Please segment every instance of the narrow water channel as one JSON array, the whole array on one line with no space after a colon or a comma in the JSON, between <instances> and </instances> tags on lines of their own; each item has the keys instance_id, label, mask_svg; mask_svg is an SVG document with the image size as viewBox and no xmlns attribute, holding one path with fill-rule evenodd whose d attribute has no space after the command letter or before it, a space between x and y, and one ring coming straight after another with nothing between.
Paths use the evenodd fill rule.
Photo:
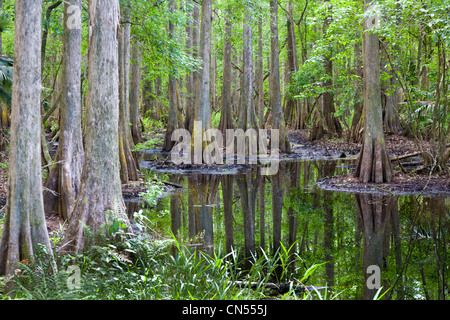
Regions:
<instances>
[{"instance_id":1,"label":"narrow water channel","mask_svg":"<svg viewBox=\"0 0 450 320\"><path fill-rule=\"evenodd\" d=\"M415 194L406 195L335 192L321 189L316 183L322 179L333 176L347 174L354 164L348 160L290 160L281 162L278 174L271 176L261 176L256 169L238 170L202 173L205 171L166 171L153 168L151 158L147 157L142 163L141 167L153 169L171 181L184 186L160 199L155 207L144 210L161 234L174 233L182 243L210 253L214 250L225 252L239 249L247 263L263 251L268 254L281 250L288 250L292 254L291 275L285 275L285 280L296 280L312 265L327 262L310 276L307 285L327 286L337 299L373 299L381 285L384 299L448 299L449 256L450 197ZM128 202L129 210L140 210L140 204L136 202Z\"/></svg>"}]
</instances>

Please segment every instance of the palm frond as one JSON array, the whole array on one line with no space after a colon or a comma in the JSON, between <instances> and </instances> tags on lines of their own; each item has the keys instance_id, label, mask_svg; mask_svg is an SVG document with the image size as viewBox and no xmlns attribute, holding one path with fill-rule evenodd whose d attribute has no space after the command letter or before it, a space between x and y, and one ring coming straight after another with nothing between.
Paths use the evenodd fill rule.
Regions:
<instances>
[{"instance_id":1,"label":"palm frond","mask_svg":"<svg viewBox=\"0 0 450 320\"><path fill-rule=\"evenodd\" d=\"M12 90L13 68L13 60L7 57L0 57L0 98L9 108L11 105Z\"/></svg>"}]
</instances>

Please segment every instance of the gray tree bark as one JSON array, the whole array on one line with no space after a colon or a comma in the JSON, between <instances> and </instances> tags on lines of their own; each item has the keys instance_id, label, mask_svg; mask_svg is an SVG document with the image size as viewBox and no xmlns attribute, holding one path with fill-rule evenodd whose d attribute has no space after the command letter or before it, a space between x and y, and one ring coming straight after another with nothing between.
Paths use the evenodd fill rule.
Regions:
<instances>
[{"instance_id":1,"label":"gray tree bark","mask_svg":"<svg viewBox=\"0 0 450 320\"><path fill-rule=\"evenodd\" d=\"M140 91L141 73L142 59L140 50L139 43L135 43L132 48L132 61L130 71L131 75L130 84L130 96L129 100L130 104L130 112L131 130L133 141L135 145L143 141L139 127L140 111L139 113L140 102L139 104Z\"/></svg>"},{"instance_id":2,"label":"gray tree bark","mask_svg":"<svg viewBox=\"0 0 450 320\"><path fill-rule=\"evenodd\" d=\"M262 129L265 127L264 110L264 78L263 55L263 42L262 27L263 21L261 16L258 23L258 47L257 70L257 77L258 99L258 120L259 120L258 124L260 129Z\"/></svg>"},{"instance_id":3,"label":"gray tree bark","mask_svg":"<svg viewBox=\"0 0 450 320\"><path fill-rule=\"evenodd\" d=\"M385 139L383 130L381 96L380 71L379 45L378 34L370 31L370 21L371 17L367 16L364 20L363 49L364 95L363 105L364 111L364 133L363 144L355 172L355 176L363 183L371 182L380 183L392 181L392 170L391 163L386 148ZM372 0L365 0L365 11L367 12Z\"/></svg>"},{"instance_id":4,"label":"gray tree bark","mask_svg":"<svg viewBox=\"0 0 450 320\"><path fill-rule=\"evenodd\" d=\"M225 27L224 45L223 52L223 64L222 99L222 106L221 117L219 125L219 129L223 134L227 131L225 130L233 128L232 109L232 94L231 90L232 84L231 64L232 54L232 48L231 39L232 33L231 10L227 10L226 14Z\"/></svg>"},{"instance_id":5,"label":"gray tree bark","mask_svg":"<svg viewBox=\"0 0 450 320\"><path fill-rule=\"evenodd\" d=\"M271 42L270 85L270 105L272 108L273 129L279 129L279 139L281 152L289 153L291 150L289 139L286 132L286 127L282 108L281 95L279 63L279 50L278 27L278 5L276 0L271 0L270 3L271 19L270 23L271 35Z\"/></svg>"},{"instance_id":6,"label":"gray tree bark","mask_svg":"<svg viewBox=\"0 0 450 320\"><path fill-rule=\"evenodd\" d=\"M173 131L176 130L178 121L177 120L177 83L175 62L173 60L171 63L172 65L170 69L168 84L169 106L169 113L167 121L167 127L163 147L163 151L170 151L175 143L171 138ZM175 38L175 25L173 21L173 16L169 21L169 35L172 39ZM172 17L175 13L176 8L174 0L169 0L169 12Z\"/></svg>"},{"instance_id":7,"label":"gray tree bark","mask_svg":"<svg viewBox=\"0 0 450 320\"><path fill-rule=\"evenodd\" d=\"M253 71L253 49L252 40L253 36L252 23L252 8L248 5L245 9L243 31L243 67L241 95L241 109L239 123L238 127L244 130L250 128L258 130L256 118L256 114L254 106L253 91L253 82L254 78Z\"/></svg>"},{"instance_id":8,"label":"gray tree bark","mask_svg":"<svg viewBox=\"0 0 450 320\"><path fill-rule=\"evenodd\" d=\"M14 48L15 56L12 100L11 133L9 161L7 205L2 236L0 243L0 275L11 274L16 267L17 262L28 259L39 252L38 244L42 244L48 253L52 253L46 225L42 194L41 156L41 116L40 107L41 85L41 62L40 58L41 38L41 22L42 0L16 0L15 5L15 37Z\"/></svg>"},{"instance_id":9,"label":"gray tree bark","mask_svg":"<svg viewBox=\"0 0 450 320\"><path fill-rule=\"evenodd\" d=\"M90 0L89 5L89 26L90 34L88 40L88 85L86 113L85 156L80 190L74 210L69 220L67 229L63 244L63 251L78 253L91 243L85 237L85 225L93 232L104 233L114 221L120 221L129 226L121 189L119 154L119 101L118 74L119 62L118 55L119 5L119 0Z\"/></svg>"},{"instance_id":10,"label":"gray tree bark","mask_svg":"<svg viewBox=\"0 0 450 320\"><path fill-rule=\"evenodd\" d=\"M203 132L210 128L211 119L210 84L211 59L210 55L211 49L211 30L212 8L212 0L203 0L201 8L201 19L200 40L199 55L202 60L202 66L199 71L196 87L195 118L196 121L200 121L202 124L202 128Z\"/></svg>"},{"instance_id":11,"label":"gray tree bark","mask_svg":"<svg viewBox=\"0 0 450 320\"><path fill-rule=\"evenodd\" d=\"M191 133L193 132L193 128L195 116L195 107L197 91L198 70L194 70L191 75L190 84L188 80L188 84L190 85L188 92L188 102L186 110L186 115L184 128ZM190 26L190 34L191 38L189 44L192 50L192 56L194 59L198 59L199 41L200 13L200 11L197 5L194 5L192 15L192 23Z\"/></svg>"},{"instance_id":12,"label":"gray tree bark","mask_svg":"<svg viewBox=\"0 0 450 320\"><path fill-rule=\"evenodd\" d=\"M129 180L134 181L138 180L138 164L132 152L133 144L131 129L129 125L130 121L129 91L130 65L130 24L126 23L118 29L118 67L119 76L118 80L119 86L119 134L120 138L119 143L119 157L121 165L121 179L122 183L128 183ZM128 3L123 5L123 13L125 21L129 20L129 12Z\"/></svg>"}]
</instances>

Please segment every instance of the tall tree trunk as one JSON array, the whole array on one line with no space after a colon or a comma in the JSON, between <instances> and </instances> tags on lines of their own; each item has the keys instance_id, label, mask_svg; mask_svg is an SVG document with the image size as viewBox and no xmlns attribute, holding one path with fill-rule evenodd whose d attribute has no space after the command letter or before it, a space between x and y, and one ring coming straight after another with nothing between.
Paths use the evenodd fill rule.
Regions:
<instances>
[{"instance_id":1,"label":"tall tree trunk","mask_svg":"<svg viewBox=\"0 0 450 320\"><path fill-rule=\"evenodd\" d=\"M270 22L271 36L271 43L270 84L270 106L272 109L273 129L279 129L279 140L281 152L290 153L291 149L289 139L287 135L283 112L282 109L281 95L280 80L279 48L278 29L278 5L276 0L270 0L271 16Z\"/></svg>"},{"instance_id":2,"label":"tall tree trunk","mask_svg":"<svg viewBox=\"0 0 450 320\"><path fill-rule=\"evenodd\" d=\"M292 74L298 70L298 59L296 46L296 42L293 17L293 4L292 0L289 0L287 7L287 17L286 21L287 31L287 65L286 76L287 84L292 84ZM296 113L299 108L300 101L292 99L288 93L285 93L285 104L286 102L285 112L286 122L288 122L292 125L295 125L295 118Z\"/></svg>"},{"instance_id":3,"label":"tall tree trunk","mask_svg":"<svg viewBox=\"0 0 450 320\"><path fill-rule=\"evenodd\" d=\"M433 169L437 171L449 171L447 164L450 159L450 150L447 146L450 124L446 121L448 113L448 95L447 62L445 47L441 37L439 36L436 44L437 46L438 70L437 74L436 97L435 107L433 109L433 122L431 130L432 155L435 160L435 165Z\"/></svg>"},{"instance_id":4,"label":"tall tree trunk","mask_svg":"<svg viewBox=\"0 0 450 320\"><path fill-rule=\"evenodd\" d=\"M119 0L90 0L89 5L89 27L91 31L88 40L88 85L86 113L85 148L85 157L80 190L74 210L69 220L68 226L63 243L63 250L78 253L89 244L85 236L85 225L93 232L107 232L102 227L108 227L114 221L121 221L127 225L129 224L125 209L121 188L119 154L119 136L118 125L119 121L118 54L119 4Z\"/></svg>"},{"instance_id":5,"label":"tall tree trunk","mask_svg":"<svg viewBox=\"0 0 450 320\"><path fill-rule=\"evenodd\" d=\"M133 141L135 145L143 141L139 127L140 121L140 114L139 109L140 105L139 101L140 93L141 73L142 59L140 49L140 43L135 43L132 48L132 63L131 65L130 96L129 100L130 104L130 114L131 130Z\"/></svg>"},{"instance_id":6,"label":"tall tree trunk","mask_svg":"<svg viewBox=\"0 0 450 320\"><path fill-rule=\"evenodd\" d=\"M11 133L9 162L7 204L2 236L0 243L0 275L11 274L17 266L16 263L23 260L31 259L33 255L40 252L38 245L42 244L48 253L52 252L48 235L45 218L42 194L41 154L41 143L40 139L41 127L40 99L41 93L41 62L40 58L41 38L41 22L42 0L16 0L15 4L14 69L12 100Z\"/></svg>"},{"instance_id":7,"label":"tall tree trunk","mask_svg":"<svg viewBox=\"0 0 450 320\"><path fill-rule=\"evenodd\" d=\"M342 128L338 118L334 116L335 109L334 105L333 82L333 75L332 52L332 48L329 44L327 52L323 57L325 72L327 79L324 83L324 86L326 89L322 97L323 101L322 108L322 112L324 116L325 120L325 124L329 135L336 135L341 136L342 132ZM325 38L328 38L328 28L331 22L331 5L329 4L329 15L325 19L323 26L323 34ZM329 3L329 0L325 2Z\"/></svg>"},{"instance_id":8,"label":"tall tree trunk","mask_svg":"<svg viewBox=\"0 0 450 320\"><path fill-rule=\"evenodd\" d=\"M361 57L361 48L360 44L355 44L354 52L355 54L355 72L357 79L355 82L354 108L354 114L352 120L350 136L350 141L355 142L359 142L361 138L361 134L360 134L362 123L361 119L363 111L362 95L362 91L360 83L363 79L363 73Z\"/></svg>"},{"instance_id":9,"label":"tall tree trunk","mask_svg":"<svg viewBox=\"0 0 450 320\"><path fill-rule=\"evenodd\" d=\"M257 77L258 99L257 109L258 111L258 120L259 120L258 124L260 129L262 129L265 127L264 114L264 78L263 55L263 40L262 27L263 21L261 16L258 23L258 47L257 70Z\"/></svg>"},{"instance_id":10,"label":"tall tree trunk","mask_svg":"<svg viewBox=\"0 0 450 320\"><path fill-rule=\"evenodd\" d=\"M243 75L241 93L241 115L239 123L239 128L245 130L249 128L255 129L257 130L256 114L255 114L253 94L253 52L252 39L253 35L252 26L252 10L249 5L245 8L243 31Z\"/></svg>"},{"instance_id":11,"label":"tall tree trunk","mask_svg":"<svg viewBox=\"0 0 450 320\"><path fill-rule=\"evenodd\" d=\"M393 58L389 72L391 77L389 80L389 89L386 95L384 119L383 120L385 131L389 133L400 133L400 122L398 110L399 98L400 94L398 81L396 79L395 73L398 73L398 65L397 58ZM400 50L397 45L392 45L394 51L399 52ZM397 53L393 56L397 57Z\"/></svg>"},{"instance_id":12,"label":"tall tree trunk","mask_svg":"<svg viewBox=\"0 0 450 320\"><path fill-rule=\"evenodd\" d=\"M118 39L119 43L118 48L118 66L119 77L118 81L119 85L119 157L121 165L121 179L122 183L128 183L129 180L134 181L138 180L137 163L131 150L133 142L131 133L131 129L129 125L130 121L129 96L129 70L130 60L129 49L130 45L129 38L129 24L125 24L124 26L119 28L118 35ZM125 13L123 14L127 15L128 8L124 8Z\"/></svg>"},{"instance_id":13,"label":"tall tree trunk","mask_svg":"<svg viewBox=\"0 0 450 320\"><path fill-rule=\"evenodd\" d=\"M3 32L4 31L0 30L0 54L3 54L2 36ZM0 10L3 10L3 7L2 9L4 1L5 0L0 0Z\"/></svg>"},{"instance_id":14,"label":"tall tree trunk","mask_svg":"<svg viewBox=\"0 0 450 320\"><path fill-rule=\"evenodd\" d=\"M149 116L153 118L155 117L152 115L155 103L153 95L153 80L147 79L149 78L144 77L143 81L142 94L142 117L146 117ZM148 71L144 69L144 73Z\"/></svg>"},{"instance_id":15,"label":"tall tree trunk","mask_svg":"<svg viewBox=\"0 0 450 320\"><path fill-rule=\"evenodd\" d=\"M211 30L212 8L212 0L203 0L201 8L201 21L200 38L199 55L202 61L202 66L199 71L196 86L195 118L195 121L201 122L202 128L202 132L196 132L194 127L194 136L198 136L203 137L203 133L210 128L211 122L211 103L210 99L211 77L211 59L210 55L211 49Z\"/></svg>"},{"instance_id":16,"label":"tall tree trunk","mask_svg":"<svg viewBox=\"0 0 450 320\"><path fill-rule=\"evenodd\" d=\"M41 79L45 79L44 74L46 55L47 50L46 50L49 28L51 15L53 11L62 4L62 1L56 1L48 7L46 11L45 16L41 41L41 46L40 50L41 56ZM45 166L51 166L52 160L49 151L48 144L45 133L44 126L42 123L41 138L42 164ZM41 102L41 116L45 115L44 105Z\"/></svg>"},{"instance_id":17,"label":"tall tree trunk","mask_svg":"<svg viewBox=\"0 0 450 320\"><path fill-rule=\"evenodd\" d=\"M56 160L56 165L52 167L46 185L47 189L56 191L57 197L54 192L46 191L44 200L46 212L56 210L63 219L68 219L73 209L80 187L84 153L81 124L82 111L81 102L81 65L82 61L81 46L82 42L81 27L81 17L82 5L81 0L72 0L64 5L64 49L63 60L61 101L60 114L60 135L57 152ZM72 19L78 19L76 22Z\"/></svg>"},{"instance_id":18,"label":"tall tree trunk","mask_svg":"<svg viewBox=\"0 0 450 320\"><path fill-rule=\"evenodd\" d=\"M219 125L219 129L223 135L226 131L226 129L233 129L232 108L232 100L231 102L232 95L231 91L232 79L231 69L232 49L231 41L232 31L232 24L231 20L232 14L229 8L226 13L224 45L223 54L223 69L222 102L222 106L221 117Z\"/></svg>"},{"instance_id":19,"label":"tall tree trunk","mask_svg":"<svg viewBox=\"0 0 450 320\"><path fill-rule=\"evenodd\" d=\"M365 183L370 182L380 183L392 181L392 169L390 160L387 152L383 130L381 96L380 73L379 42L377 33L371 32L371 26L369 22L374 17L366 16L364 20L363 48L364 96L364 139L354 177L358 177L361 182ZM370 15L368 11L372 0L365 0L365 11Z\"/></svg>"},{"instance_id":20,"label":"tall tree trunk","mask_svg":"<svg viewBox=\"0 0 450 320\"><path fill-rule=\"evenodd\" d=\"M167 121L167 126L162 151L170 151L175 143L171 138L173 131L176 130L178 121L177 116L177 72L174 61L171 61L171 65L170 70L168 84L169 108L169 113ZM175 39L175 29L174 16L176 8L175 7L175 0L169 0L169 12L170 16L169 25L169 36L171 39Z\"/></svg>"},{"instance_id":21,"label":"tall tree trunk","mask_svg":"<svg viewBox=\"0 0 450 320\"><path fill-rule=\"evenodd\" d=\"M191 71L186 73L186 102L185 115L184 128L188 131L193 118L194 94L193 72ZM186 49L187 53L193 56L193 41L192 36L194 27L193 26L193 20L190 19L191 12L187 10L187 15L188 15L187 19L186 28Z\"/></svg>"},{"instance_id":22,"label":"tall tree trunk","mask_svg":"<svg viewBox=\"0 0 450 320\"><path fill-rule=\"evenodd\" d=\"M195 115L195 108L197 92L197 84L199 71L195 69L192 73L191 85L189 93L190 101L186 110L185 129L189 131L192 135L193 130ZM197 5L194 5L192 14L193 18L190 32L191 32L191 39L192 57L197 60L199 52L199 39L200 17L200 11Z\"/></svg>"}]
</instances>

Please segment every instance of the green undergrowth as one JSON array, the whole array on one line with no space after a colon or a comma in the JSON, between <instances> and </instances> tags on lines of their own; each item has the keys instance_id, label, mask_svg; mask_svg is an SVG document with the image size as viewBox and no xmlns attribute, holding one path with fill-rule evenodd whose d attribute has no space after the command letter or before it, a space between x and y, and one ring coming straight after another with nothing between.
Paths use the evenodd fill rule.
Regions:
<instances>
[{"instance_id":1,"label":"green undergrowth","mask_svg":"<svg viewBox=\"0 0 450 320\"><path fill-rule=\"evenodd\" d=\"M179 300L192 299L196 300L225 299L266 299L271 292L265 288L265 284L273 280L275 272L282 277L286 274L285 270L292 267L287 261L287 248L283 249L272 257L262 252L259 257L255 257L250 268L244 268L238 251L226 254L217 251L210 255L190 248L179 243L175 238L165 239L157 239L145 233L131 234L110 227L111 232L102 243L92 246L80 255L55 255L54 263L44 251L27 264L19 263L17 274L12 278L13 288L8 295L4 294L0 297L4 299L49 300L134 300L150 299L155 300L164 299ZM323 299L322 295L311 293L297 293L293 290L275 296L279 299ZM292 282L298 284L307 278L319 265L314 265L302 276ZM141 228L146 221L137 221L136 225Z\"/></svg>"}]
</instances>

